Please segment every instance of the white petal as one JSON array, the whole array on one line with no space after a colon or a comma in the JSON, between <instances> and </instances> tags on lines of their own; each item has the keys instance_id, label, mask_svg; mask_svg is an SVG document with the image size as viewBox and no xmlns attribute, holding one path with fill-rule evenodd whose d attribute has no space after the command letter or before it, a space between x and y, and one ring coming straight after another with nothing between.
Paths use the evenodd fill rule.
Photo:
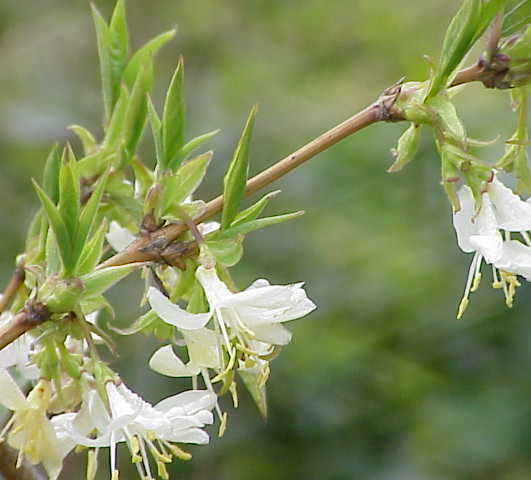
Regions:
<instances>
[{"instance_id":1,"label":"white petal","mask_svg":"<svg viewBox=\"0 0 531 480\"><path fill-rule=\"evenodd\" d=\"M503 247L503 256L494 264L498 268L513 273L524 276L529 281L531 281L531 248L515 240L505 241Z\"/></svg>"},{"instance_id":2,"label":"white petal","mask_svg":"<svg viewBox=\"0 0 531 480\"><path fill-rule=\"evenodd\" d=\"M277 345L285 345L289 343L292 336L291 332L284 327L280 324L272 324L268 325L263 325L257 326L252 328L257 340Z\"/></svg>"},{"instance_id":3,"label":"white petal","mask_svg":"<svg viewBox=\"0 0 531 480\"><path fill-rule=\"evenodd\" d=\"M211 309L215 309L219 303L223 302L227 298L233 295L225 284L225 283L220 280L218 276L215 268L207 268L200 266L196 271L196 275L204 290Z\"/></svg>"},{"instance_id":4,"label":"white petal","mask_svg":"<svg viewBox=\"0 0 531 480\"><path fill-rule=\"evenodd\" d=\"M209 222L206 222L198 225L198 228L201 234L205 236L206 235L213 232L219 230L220 226L219 222L213 221Z\"/></svg>"},{"instance_id":5,"label":"white petal","mask_svg":"<svg viewBox=\"0 0 531 480\"><path fill-rule=\"evenodd\" d=\"M20 388L8 372L4 369L0 367L0 404L13 411L29 407L28 403Z\"/></svg>"},{"instance_id":6,"label":"white petal","mask_svg":"<svg viewBox=\"0 0 531 480\"><path fill-rule=\"evenodd\" d=\"M172 302L158 290L150 286L147 295L148 300L152 308L162 320L183 330L194 330L202 328L206 325L211 317L211 313L207 313L195 314L187 312Z\"/></svg>"},{"instance_id":7,"label":"white petal","mask_svg":"<svg viewBox=\"0 0 531 480\"><path fill-rule=\"evenodd\" d=\"M201 429L197 428L191 428L186 430L178 432L172 437L165 439L171 442L193 443L194 444L204 445L209 443L209 435Z\"/></svg>"},{"instance_id":8,"label":"white petal","mask_svg":"<svg viewBox=\"0 0 531 480\"><path fill-rule=\"evenodd\" d=\"M498 229L498 224L492 203L488 194L484 193L482 196L482 201L480 210L475 219L477 229L477 233L469 238L470 245L484 257L487 263L492 263L499 259L502 254L503 241L500 233Z\"/></svg>"},{"instance_id":9,"label":"white petal","mask_svg":"<svg viewBox=\"0 0 531 480\"><path fill-rule=\"evenodd\" d=\"M196 413L201 410L210 410L216 405L217 397L213 392L206 390L189 390L167 398L161 401L155 405L155 409L166 412L177 407L181 409L187 414L191 415Z\"/></svg>"},{"instance_id":10,"label":"white petal","mask_svg":"<svg viewBox=\"0 0 531 480\"><path fill-rule=\"evenodd\" d=\"M510 231L526 231L531 230L531 205L524 201L509 188L504 185L496 179L489 185L489 195L495 208L496 215L499 228Z\"/></svg>"},{"instance_id":11,"label":"white petal","mask_svg":"<svg viewBox=\"0 0 531 480\"><path fill-rule=\"evenodd\" d=\"M179 357L174 353L171 345L166 345L157 350L152 356L149 362L149 366L155 371L161 374L172 377L185 377L198 374L200 370L199 367L185 365Z\"/></svg>"},{"instance_id":12,"label":"white petal","mask_svg":"<svg viewBox=\"0 0 531 480\"><path fill-rule=\"evenodd\" d=\"M469 253L475 251L469 240L470 236L477 234L477 226L473 221L475 206L473 195L469 187L464 184L457 192L461 208L458 212L453 214L453 224L456 232L458 244L462 251Z\"/></svg>"},{"instance_id":13,"label":"white petal","mask_svg":"<svg viewBox=\"0 0 531 480\"><path fill-rule=\"evenodd\" d=\"M220 361L218 335L213 331L206 328L192 331L191 330L183 332L187 347L190 359L189 368L195 368L195 366L205 368L221 368Z\"/></svg>"},{"instance_id":14,"label":"white petal","mask_svg":"<svg viewBox=\"0 0 531 480\"><path fill-rule=\"evenodd\" d=\"M128 230L115 221L111 221L107 235L106 233L106 238L108 242L115 251L120 251L124 250L127 246L135 240L135 236Z\"/></svg>"}]
</instances>

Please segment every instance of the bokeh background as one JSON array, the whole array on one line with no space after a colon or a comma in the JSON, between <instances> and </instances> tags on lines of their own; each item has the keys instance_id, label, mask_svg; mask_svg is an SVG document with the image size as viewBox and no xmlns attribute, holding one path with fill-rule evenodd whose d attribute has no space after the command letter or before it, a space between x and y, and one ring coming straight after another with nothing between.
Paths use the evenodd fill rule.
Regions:
<instances>
[{"instance_id":1,"label":"bokeh background","mask_svg":"<svg viewBox=\"0 0 531 480\"><path fill-rule=\"evenodd\" d=\"M269 387L270 418L264 423L243 391L241 409L229 409L229 427L223 439L217 438L213 428L211 446L192 448L194 460L174 465L171 478L195 480L329 479L400 480L520 480L531 479L531 287L523 286L513 310L506 309L501 293L490 289L488 271L463 320L456 321L455 313L471 258L457 250L449 207L439 184L439 163L430 137L424 137L416 161L399 174L386 174L390 151L405 125L381 124L360 133L324 153L270 188L284 191L271 205L269 213L305 209L305 217L247 237L245 258L233 272L241 288L262 275L277 284L305 280L310 297L320 306L316 313L291 325L293 341L274 362ZM161 31L178 26L178 37L158 56L155 98L159 104L179 54L185 55L189 136L220 127L223 131L211 142L216 154L210 175L200 193L206 200L220 192L222 175L251 104L260 104L252 157L252 172L259 171L373 101L382 90L400 78L425 79L428 67L423 54L437 56L446 26L460 0L415 0L400 4L393 0L194 0L128 0L128 14L135 47ZM30 177L40 178L45 156L53 142L74 140L65 127L77 123L99 133L102 118L96 46L87 0L0 0L0 284L7 283L16 253L21 251L27 223L38 202L30 187ZM459 96L458 105L472 137L509 137L514 124L507 94L471 85ZM158 342L141 336L120 340L120 357L113 363L128 384L153 402L184 387L182 383L148 372L145 365ZM139 311L131 300L138 297L138 283L130 280L112 292L120 324L130 323ZM62 480L82 478L82 456L70 456ZM493 162L503 149L501 141L482 154ZM153 155L148 134L141 151L147 160ZM108 16L113 1L95 0L99 8ZM135 478L133 471L124 470L121 479ZM107 464L102 464L100 479L107 478Z\"/></svg>"}]
</instances>

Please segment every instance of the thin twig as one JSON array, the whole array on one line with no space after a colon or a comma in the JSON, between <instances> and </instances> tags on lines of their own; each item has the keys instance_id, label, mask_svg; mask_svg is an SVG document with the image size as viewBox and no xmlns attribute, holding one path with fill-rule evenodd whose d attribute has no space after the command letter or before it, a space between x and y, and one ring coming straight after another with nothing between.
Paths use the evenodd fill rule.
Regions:
<instances>
[{"instance_id":1,"label":"thin twig","mask_svg":"<svg viewBox=\"0 0 531 480\"><path fill-rule=\"evenodd\" d=\"M26 304L24 309L13 317L10 322L0 327L0 350L7 346L18 338L23 334L41 324L50 318L50 313L45 305L38 302L31 301Z\"/></svg>"},{"instance_id":2,"label":"thin twig","mask_svg":"<svg viewBox=\"0 0 531 480\"><path fill-rule=\"evenodd\" d=\"M20 286L24 283L25 277L25 272L23 266L18 266L15 270L13 274L0 299L0 313L6 310L9 306L13 300L17 293Z\"/></svg>"}]
</instances>

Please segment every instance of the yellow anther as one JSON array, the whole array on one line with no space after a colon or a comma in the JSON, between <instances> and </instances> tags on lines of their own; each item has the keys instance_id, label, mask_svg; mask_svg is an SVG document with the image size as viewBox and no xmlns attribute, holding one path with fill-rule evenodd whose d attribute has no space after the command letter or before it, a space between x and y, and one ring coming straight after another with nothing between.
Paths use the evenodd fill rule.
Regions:
<instances>
[{"instance_id":1,"label":"yellow anther","mask_svg":"<svg viewBox=\"0 0 531 480\"><path fill-rule=\"evenodd\" d=\"M174 456L182 460L187 461L191 459L192 455L188 452L185 451L176 445L170 444L165 445L169 448Z\"/></svg>"},{"instance_id":2,"label":"yellow anther","mask_svg":"<svg viewBox=\"0 0 531 480\"><path fill-rule=\"evenodd\" d=\"M164 480L168 480L169 478L169 476L164 462L157 461L157 465L158 475L160 477Z\"/></svg>"},{"instance_id":3,"label":"yellow anther","mask_svg":"<svg viewBox=\"0 0 531 480\"><path fill-rule=\"evenodd\" d=\"M460 303L458 310L457 317L457 319L460 319L463 315L469 303L469 302L468 298L463 298Z\"/></svg>"},{"instance_id":4,"label":"yellow anther","mask_svg":"<svg viewBox=\"0 0 531 480\"><path fill-rule=\"evenodd\" d=\"M137 454L133 454L131 457L131 461L133 464L140 463L142 462L142 458L141 456Z\"/></svg>"},{"instance_id":5,"label":"yellow anther","mask_svg":"<svg viewBox=\"0 0 531 480\"><path fill-rule=\"evenodd\" d=\"M470 291L471 292L475 292L478 288L480 284L482 276L482 274L481 273L477 273L477 274L474 278Z\"/></svg>"},{"instance_id":6,"label":"yellow anther","mask_svg":"<svg viewBox=\"0 0 531 480\"><path fill-rule=\"evenodd\" d=\"M224 412L221 418L221 421L218 433L218 436L221 437L224 435L227 426L227 422L228 418L227 412Z\"/></svg>"}]
</instances>

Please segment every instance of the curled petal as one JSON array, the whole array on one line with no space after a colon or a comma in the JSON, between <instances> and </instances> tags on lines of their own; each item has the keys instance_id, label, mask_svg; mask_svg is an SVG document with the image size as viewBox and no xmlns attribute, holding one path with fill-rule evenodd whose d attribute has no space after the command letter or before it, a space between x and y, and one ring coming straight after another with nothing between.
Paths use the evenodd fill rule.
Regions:
<instances>
[{"instance_id":1,"label":"curled petal","mask_svg":"<svg viewBox=\"0 0 531 480\"><path fill-rule=\"evenodd\" d=\"M204 313L196 314L190 313L173 303L157 289L150 287L147 294L147 298L152 308L162 320L183 330L196 330L204 327L208 322L211 317L211 313Z\"/></svg>"},{"instance_id":2,"label":"curled petal","mask_svg":"<svg viewBox=\"0 0 531 480\"><path fill-rule=\"evenodd\" d=\"M191 365L185 365L179 357L174 353L171 345L167 345L162 347L154 353L149 361L149 366L155 371L161 374L172 377L185 377L199 374L200 369Z\"/></svg>"},{"instance_id":3,"label":"curled petal","mask_svg":"<svg viewBox=\"0 0 531 480\"><path fill-rule=\"evenodd\" d=\"M107 241L115 251L121 251L126 249L129 244L135 240L135 236L128 230L115 221L112 221L109 226L109 230L106 236Z\"/></svg>"},{"instance_id":4,"label":"curled petal","mask_svg":"<svg viewBox=\"0 0 531 480\"><path fill-rule=\"evenodd\" d=\"M474 217L474 199L471 191L469 187L464 184L457 193L461 207L459 211L453 214L453 224L456 232L458 244L462 251L469 253L475 251L474 247L470 242L470 236L477 234L478 229L476 223L473 221Z\"/></svg>"}]
</instances>

